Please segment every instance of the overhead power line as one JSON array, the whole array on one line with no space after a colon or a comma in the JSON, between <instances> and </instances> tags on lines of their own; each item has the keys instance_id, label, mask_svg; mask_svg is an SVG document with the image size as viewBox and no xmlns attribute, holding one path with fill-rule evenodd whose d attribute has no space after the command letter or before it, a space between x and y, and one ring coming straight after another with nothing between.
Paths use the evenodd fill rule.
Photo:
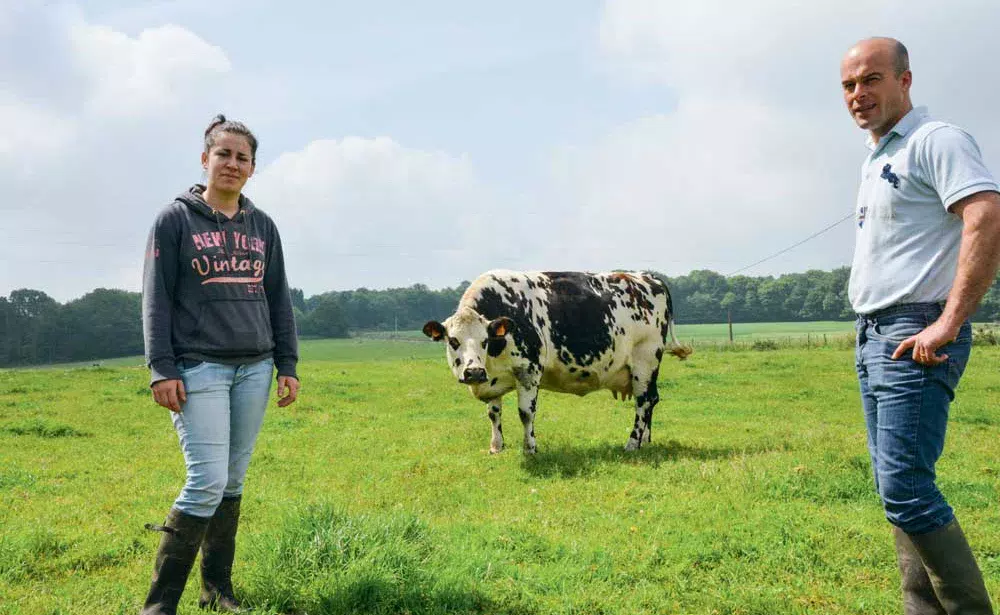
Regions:
<instances>
[{"instance_id":1,"label":"overhead power line","mask_svg":"<svg viewBox=\"0 0 1000 615\"><path fill-rule=\"evenodd\" d=\"M770 255L751 264L726 274L726 277L729 277L772 259L785 253L819 236L836 227L854 216L854 212L851 212L837 221L798 242Z\"/></svg>"}]
</instances>

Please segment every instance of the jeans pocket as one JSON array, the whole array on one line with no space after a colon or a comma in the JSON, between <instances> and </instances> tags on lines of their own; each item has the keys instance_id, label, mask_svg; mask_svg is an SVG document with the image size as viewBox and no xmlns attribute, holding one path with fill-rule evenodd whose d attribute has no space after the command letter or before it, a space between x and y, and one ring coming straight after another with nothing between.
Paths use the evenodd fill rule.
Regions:
<instances>
[{"instance_id":1,"label":"jeans pocket","mask_svg":"<svg viewBox=\"0 0 1000 615\"><path fill-rule=\"evenodd\" d=\"M971 335L968 334L967 327L964 325L957 339L939 349L938 353L947 354L949 357L947 361L947 379L948 385L952 388L956 387L964 372L971 354Z\"/></svg>"},{"instance_id":2,"label":"jeans pocket","mask_svg":"<svg viewBox=\"0 0 1000 615\"><path fill-rule=\"evenodd\" d=\"M176 366L182 375L189 375L199 371L207 366L209 362L195 359L181 358L176 360Z\"/></svg>"},{"instance_id":3,"label":"jeans pocket","mask_svg":"<svg viewBox=\"0 0 1000 615\"><path fill-rule=\"evenodd\" d=\"M929 325L927 316L917 313L915 314L902 314L878 319L870 331L872 336L881 340L898 344L908 338L918 334Z\"/></svg>"}]
</instances>

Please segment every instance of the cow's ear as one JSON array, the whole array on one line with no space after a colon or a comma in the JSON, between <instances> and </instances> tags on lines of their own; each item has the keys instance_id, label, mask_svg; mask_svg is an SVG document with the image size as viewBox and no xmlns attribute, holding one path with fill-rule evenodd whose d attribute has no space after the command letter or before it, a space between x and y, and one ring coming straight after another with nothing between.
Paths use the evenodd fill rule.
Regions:
<instances>
[{"instance_id":1,"label":"cow's ear","mask_svg":"<svg viewBox=\"0 0 1000 615\"><path fill-rule=\"evenodd\" d=\"M444 327L441 323L432 320L427 322L422 329L423 333L434 341L441 341L446 336L446 331Z\"/></svg>"},{"instance_id":2,"label":"cow's ear","mask_svg":"<svg viewBox=\"0 0 1000 615\"><path fill-rule=\"evenodd\" d=\"M512 330L514 324L512 320L506 317L500 317L490 322L487 328L489 337L503 337Z\"/></svg>"}]
</instances>

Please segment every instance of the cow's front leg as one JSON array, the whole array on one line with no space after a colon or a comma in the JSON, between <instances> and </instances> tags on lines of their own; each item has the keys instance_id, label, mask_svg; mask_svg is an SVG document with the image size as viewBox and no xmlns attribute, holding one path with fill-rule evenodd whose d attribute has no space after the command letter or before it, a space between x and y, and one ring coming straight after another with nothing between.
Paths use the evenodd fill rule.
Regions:
<instances>
[{"instance_id":1,"label":"cow's front leg","mask_svg":"<svg viewBox=\"0 0 1000 615\"><path fill-rule=\"evenodd\" d=\"M534 383L529 386L519 385L517 389L518 399L518 410L520 418L524 428L524 433L523 452L526 454L534 454L536 451L536 444L533 424L536 410L536 406L539 389L537 383Z\"/></svg>"},{"instance_id":2,"label":"cow's front leg","mask_svg":"<svg viewBox=\"0 0 1000 615\"><path fill-rule=\"evenodd\" d=\"M624 450L638 450L642 444L651 442L651 427L653 411L659 400L657 385L658 373L658 368L654 368L651 373L645 370L633 370L633 386L636 393L635 399L636 407L636 413L634 426Z\"/></svg>"},{"instance_id":3,"label":"cow's front leg","mask_svg":"<svg viewBox=\"0 0 1000 615\"><path fill-rule=\"evenodd\" d=\"M503 438L501 421L502 401L501 396L487 402L488 412L488 417L491 422L492 428L492 434L490 446L490 453L495 454L503 451Z\"/></svg>"}]
</instances>

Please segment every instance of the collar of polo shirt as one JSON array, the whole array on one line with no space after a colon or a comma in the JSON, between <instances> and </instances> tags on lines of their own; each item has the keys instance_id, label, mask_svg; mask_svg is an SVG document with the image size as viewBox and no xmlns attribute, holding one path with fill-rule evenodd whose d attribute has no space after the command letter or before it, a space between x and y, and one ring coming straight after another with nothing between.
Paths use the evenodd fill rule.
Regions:
<instances>
[{"instance_id":1,"label":"collar of polo shirt","mask_svg":"<svg viewBox=\"0 0 1000 615\"><path fill-rule=\"evenodd\" d=\"M878 148L883 147L890 141L889 135L894 134L904 138L909 132L913 130L922 118L928 115L928 110L926 106L920 106L912 109L905 115L890 129L888 134L884 137L876 144L870 134L866 137L866 145L869 149L874 151Z\"/></svg>"}]
</instances>

